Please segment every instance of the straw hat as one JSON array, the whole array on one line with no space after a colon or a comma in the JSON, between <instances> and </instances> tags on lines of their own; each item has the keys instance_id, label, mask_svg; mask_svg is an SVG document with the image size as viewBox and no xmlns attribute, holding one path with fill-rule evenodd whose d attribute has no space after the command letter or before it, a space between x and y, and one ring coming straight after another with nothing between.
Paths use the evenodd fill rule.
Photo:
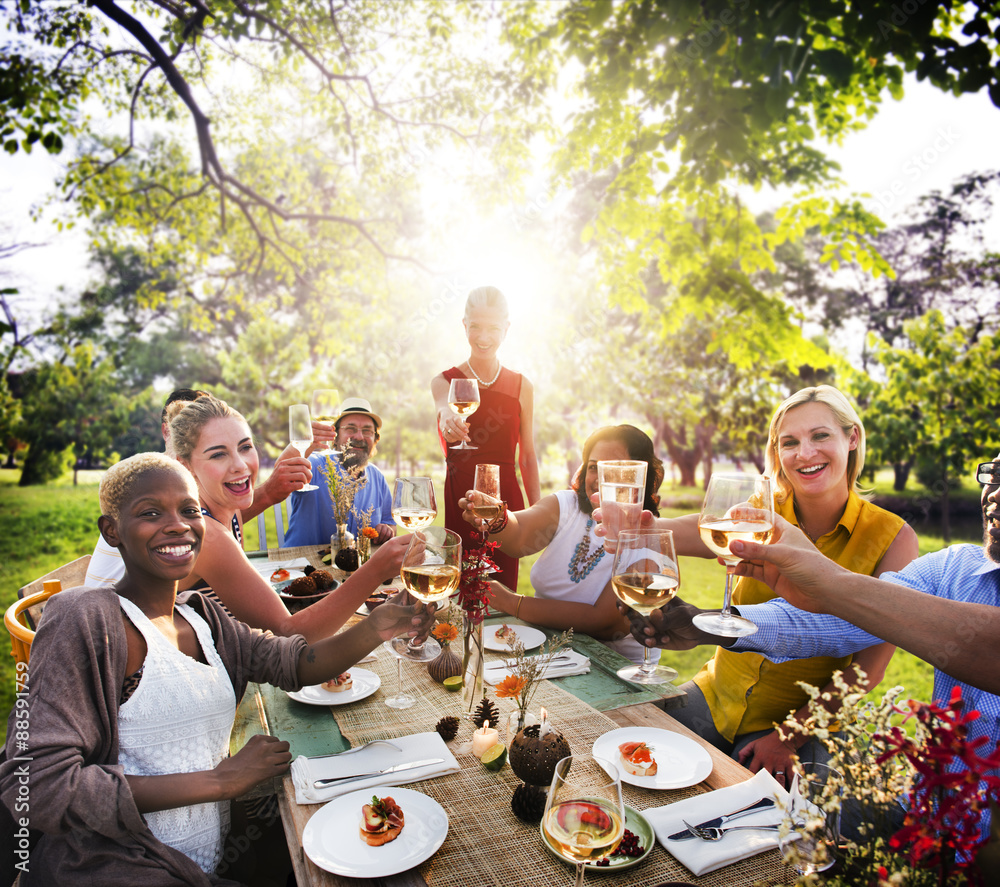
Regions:
<instances>
[{"instance_id":1,"label":"straw hat","mask_svg":"<svg viewBox=\"0 0 1000 887\"><path fill-rule=\"evenodd\" d=\"M351 397L344 400L341 404L339 413L335 419L334 424L338 424L345 415L352 414L360 414L367 415L373 419L377 429L381 429L382 421L381 417L373 412L369 401L363 398L357 397Z\"/></svg>"}]
</instances>

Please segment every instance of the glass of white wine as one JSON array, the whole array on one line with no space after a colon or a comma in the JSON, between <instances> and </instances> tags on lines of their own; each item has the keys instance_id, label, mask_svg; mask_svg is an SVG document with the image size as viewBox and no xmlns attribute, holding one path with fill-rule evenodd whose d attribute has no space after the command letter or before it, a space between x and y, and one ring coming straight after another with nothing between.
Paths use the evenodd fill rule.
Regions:
<instances>
[{"instance_id":1,"label":"glass of white wine","mask_svg":"<svg viewBox=\"0 0 1000 887\"><path fill-rule=\"evenodd\" d=\"M477 494L471 504L471 510L476 517L488 522L493 520L499 516L502 506L502 501L500 497L500 465L482 463L476 465L474 479L474 490Z\"/></svg>"},{"instance_id":2,"label":"glass of white wine","mask_svg":"<svg viewBox=\"0 0 1000 887\"><path fill-rule=\"evenodd\" d=\"M582 887L584 880L584 863L604 858L614 852L624 835L625 816L619 771L611 762L590 754L573 754L557 762L546 802L541 824L542 831L558 854L576 866L575 887Z\"/></svg>"},{"instance_id":3,"label":"glass of white wine","mask_svg":"<svg viewBox=\"0 0 1000 887\"><path fill-rule=\"evenodd\" d=\"M451 380L448 398L449 406L460 418L464 419L473 414L478 408L480 404L480 397L478 383L476 379L456 378ZM452 446L453 449L473 450L478 448L462 440L461 444Z\"/></svg>"},{"instance_id":4,"label":"glass of white wine","mask_svg":"<svg viewBox=\"0 0 1000 887\"><path fill-rule=\"evenodd\" d=\"M341 402L339 391L335 389L317 389L312 391L312 416L314 421L330 426L331 433L337 417L339 406ZM334 451L330 442L325 442L323 449L314 451L315 455L327 456L332 455Z\"/></svg>"},{"instance_id":5,"label":"glass of white wine","mask_svg":"<svg viewBox=\"0 0 1000 887\"><path fill-rule=\"evenodd\" d=\"M677 593L680 581L679 566L676 556L672 531L666 530L624 531L619 534L612 576L612 585L616 597L625 604L645 616L669 602ZM643 684L661 684L674 680L678 675L677 670L651 662L649 648L644 646L643 664L624 667L617 672L622 679Z\"/></svg>"},{"instance_id":6,"label":"glass of white wine","mask_svg":"<svg viewBox=\"0 0 1000 887\"><path fill-rule=\"evenodd\" d=\"M459 535L442 527L429 527L412 533L408 547L402 562L401 577L405 586L411 595L426 603L439 603L446 600L457 590L461 576L462 545ZM405 637L397 637L390 642L395 653L413 661L430 661L440 653L440 646L433 638L419 643Z\"/></svg>"},{"instance_id":7,"label":"glass of white wine","mask_svg":"<svg viewBox=\"0 0 1000 887\"><path fill-rule=\"evenodd\" d=\"M436 501L432 479L428 477L398 477L394 483L391 508L393 517L397 525L412 532L430 526L437 516Z\"/></svg>"},{"instance_id":8,"label":"glass of white wine","mask_svg":"<svg viewBox=\"0 0 1000 887\"><path fill-rule=\"evenodd\" d=\"M294 404L289 407L289 437L291 446L304 456L306 451L313 441L313 434L309 406L305 404ZM299 492L312 491L318 489L316 485L308 483L300 488Z\"/></svg>"},{"instance_id":9,"label":"glass of white wine","mask_svg":"<svg viewBox=\"0 0 1000 887\"><path fill-rule=\"evenodd\" d=\"M754 633L758 627L749 620L731 613L733 571L740 558L729 550L730 543L736 540L766 543L770 537L774 524L772 483L770 477L742 474L712 474L698 521L700 537L711 552L723 560L727 569L723 609L720 613L703 613L693 618L693 623L700 629L719 636L738 637Z\"/></svg>"}]
</instances>

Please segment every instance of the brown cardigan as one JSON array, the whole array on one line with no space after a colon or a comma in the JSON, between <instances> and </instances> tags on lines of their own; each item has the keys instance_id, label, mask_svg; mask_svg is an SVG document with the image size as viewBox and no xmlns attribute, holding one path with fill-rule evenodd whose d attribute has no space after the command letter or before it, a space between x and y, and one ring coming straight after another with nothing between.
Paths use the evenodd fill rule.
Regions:
<instances>
[{"instance_id":1,"label":"brown cardigan","mask_svg":"<svg viewBox=\"0 0 1000 887\"><path fill-rule=\"evenodd\" d=\"M0 797L19 827L22 816L44 834L30 855L27 872L22 867L20 885L128 887L159 887L169 885L230 885L234 882L206 875L189 857L163 844L151 833L135 804L118 758L118 705L126 667L127 645L119 599L112 589L79 588L65 591L50 599L32 646L26 709L15 704L8 721L6 759L0 765ZM178 596L206 619L238 700L251 680L268 682L286 689L298 689L297 662L306 641L300 636L278 638L230 618L216 603L193 591ZM18 734L28 734L27 748L18 748Z\"/></svg>"}]
</instances>

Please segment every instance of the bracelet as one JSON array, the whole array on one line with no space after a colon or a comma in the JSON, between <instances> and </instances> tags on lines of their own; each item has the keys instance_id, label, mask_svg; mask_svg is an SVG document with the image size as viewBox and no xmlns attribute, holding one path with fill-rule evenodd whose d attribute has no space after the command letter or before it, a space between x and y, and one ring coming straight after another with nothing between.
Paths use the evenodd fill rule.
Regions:
<instances>
[{"instance_id":1,"label":"bracelet","mask_svg":"<svg viewBox=\"0 0 1000 887\"><path fill-rule=\"evenodd\" d=\"M506 502L501 500L502 512L488 524L486 526L487 533L494 534L502 532L506 527L509 521L509 516Z\"/></svg>"},{"instance_id":2,"label":"bracelet","mask_svg":"<svg viewBox=\"0 0 1000 887\"><path fill-rule=\"evenodd\" d=\"M523 595L517 595L517 603L515 607L514 618L519 618L518 615L520 606L523 599Z\"/></svg>"}]
</instances>

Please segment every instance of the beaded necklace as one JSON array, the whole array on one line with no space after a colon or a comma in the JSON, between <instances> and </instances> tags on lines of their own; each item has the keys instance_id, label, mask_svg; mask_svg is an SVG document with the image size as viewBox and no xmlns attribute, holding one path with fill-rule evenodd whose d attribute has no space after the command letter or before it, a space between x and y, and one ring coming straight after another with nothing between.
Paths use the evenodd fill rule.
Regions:
<instances>
[{"instance_id":1,"label":"beaded necklace","mask_svg":"<svg viewBox=\"0 0 1000 887\"><path fill-rule=\"evenodd\" d=\"M496 373L493 378L488 382L487 382L481 378L471 365L471 361L465 361L470 371L481 386L487 388L493 385L497 380L502 369L502 365L498 360L498 368Z\"/></svg>"},{"instance_id":2,"label":"beaded necklace","mask_svg":"<svg viewBox=\"0 0 1000 887\"><path fill-rule=\"evenodd\" d=\"M569 564L568 573L571 581L578 584L590 574L606 553L602 543L595 552L590 553L590 534L595 522L592 517L588 517L587 523L583 537L576 547L574 554Z\"/></svg>"}]
</instances>

